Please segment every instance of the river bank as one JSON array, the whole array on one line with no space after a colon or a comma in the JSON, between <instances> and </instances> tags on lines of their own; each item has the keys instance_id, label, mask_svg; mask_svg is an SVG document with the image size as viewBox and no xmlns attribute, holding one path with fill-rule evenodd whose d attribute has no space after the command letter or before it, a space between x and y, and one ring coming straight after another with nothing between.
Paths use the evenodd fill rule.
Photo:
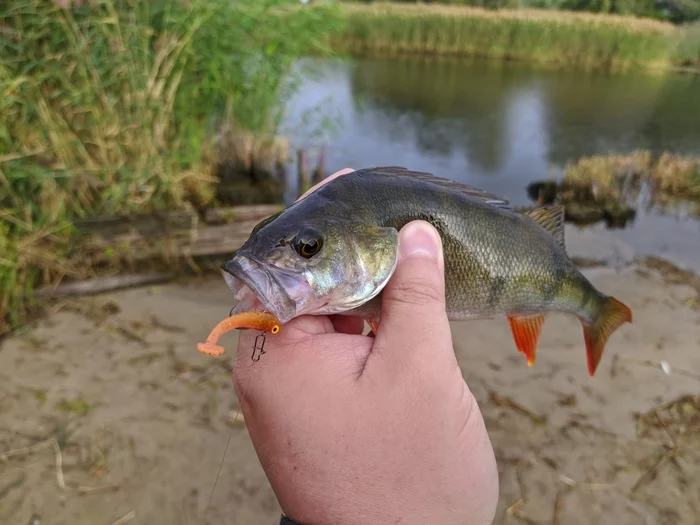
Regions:
<instances>
[{"instance_id":1,"label":"river bank","mask_svg":"<svg viewBox=\"0 0 700 525\"><path fill-rule=\"evenodd\" d=\"M329 36L333 48L355 56L438 55L487 57L491 59L523 61L560 68L618 71L630 69L642 69L650 71L665 71L678 67L700 66L700 26L690 25L682 28L657 20L617 15L530 9L507 9L493 10L473 7L439 4L375 2L371 3L342 3L346 19L344 30Z\"/></svg>"},{"instance_id":2,"label":"river bank","mask_svg":"<svg viewBox=\"0 0 700 525\"><path fill-rule=\"evenodd\" d=\"M236 345L235 333L224 336L225 354L215 358L197 352L196 345L231 307L231 294L219 277L134 289L87 299L67 300L49 316L0 343L0 411L6 424L0 431L0 522L24 524L33 519L58 525L81 523L113 523L122 518L134 523L275 523L280 511L256 457L238 408L230 376ZM547 317L536 365L529 368L515 348L505 318L452 324L453 338L460 366L479 403L496 452L500 473L500 503L495 524L550 523L575 525L660 523L692 525L700 511L700 443L696 437L700 401L689 397L699 386L700 311L693 300L700 290L668 279L667 274L639 259L632 248L567 226L567 247L572 256L619 261L618 270L589 264L583 271L598 287L626 302L634 312L634 322L611 338L596 378L588 378L580 324L564 314ZM222 458L221 474L211 495Z\"/></svg>"}]
</instances>

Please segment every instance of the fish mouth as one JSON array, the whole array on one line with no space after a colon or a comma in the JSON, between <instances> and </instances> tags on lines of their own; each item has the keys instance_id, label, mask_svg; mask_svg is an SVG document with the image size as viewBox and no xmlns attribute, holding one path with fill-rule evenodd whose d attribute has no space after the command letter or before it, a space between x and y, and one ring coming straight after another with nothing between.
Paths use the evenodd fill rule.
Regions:
<instances>
[{"instance_id":1,"label":"fish mouth","mask_svg":"<svg viewBox=\"0 0 700 525\"><path fill-rule=\"evenodd\" d=\"M285 323L297 315L296 302L290 297L282 283L266 265L248 256L238 254L223 265L221 270L224 280L239 301L231 312L231 315L242 312L259 311L265 311L271 313L277 317L281 323ZM277 269L284 281L299 281L301 276L293 274Z\"/></svg>"}]
</instances>

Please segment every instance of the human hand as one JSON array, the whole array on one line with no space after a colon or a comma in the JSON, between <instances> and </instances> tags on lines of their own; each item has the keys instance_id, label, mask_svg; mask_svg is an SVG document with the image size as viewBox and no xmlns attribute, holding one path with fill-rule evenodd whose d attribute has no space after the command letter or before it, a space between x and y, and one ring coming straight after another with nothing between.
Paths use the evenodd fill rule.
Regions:
<instances>
[{"instance_id":1,"label":"human hand","mask_svg":"<svg viewBox=\"0 0 700 525\"><path fill-rule=\"evenodd\" d=\"M381 324L375 338L362 336L362 320L338 316L302 316L287 323L279 335L266 337L266 357L252 364L249 357L256 333L241 332L233 380L253 445L285 515L303 525L412 523L486 525L493 521L498 498L498 476L495 458L477 402L464 381L453 350L449 323L445 311L443 254L439 236L430 224L418 221L407 225L400 232L400 259L395 273L383 291Z\"/></svg>"}]
</instances>

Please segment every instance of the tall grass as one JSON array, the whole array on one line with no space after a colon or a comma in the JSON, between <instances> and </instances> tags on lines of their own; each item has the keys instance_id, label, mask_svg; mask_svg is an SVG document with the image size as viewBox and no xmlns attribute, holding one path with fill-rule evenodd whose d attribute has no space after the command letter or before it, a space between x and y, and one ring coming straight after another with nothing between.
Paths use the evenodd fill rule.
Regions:
<instances>
[{"instance_id":1,"label":"tall grass","mask_svg":"<svg viewBox=\"0 0 700 525\"><path fill-rule=\"evenodd\" d=\"M386 54L413 53L448 55L485 56L498 59L523 60L568 67L613 69L617 70L637 67L662 68L669 65L678 46L679 32L672 24L653 20L621 16L541 10L489 10L470 7L432 4L401 4L383 2L370 4L342 3L348 19L347 28L342 33L331 35L331 42L335 49L355 54L374 53Z\"/></svg>"},{"instance_id":2,"label":"tall grass","mask_svg":"<svg viewBox=\"0 0 700 525\"><path fill-rule=\"evenodd\" d=\"M216 134L224 124L249 137L269 143L295 85L287 81L289 70L297 55L319 48L325 34L334 30L337 17L332 6L273 14L274 9L289 4L283 0L153 0L145 3L126 0L95 0L63 9L52 0L19 0L0 4L0 240L0 334L21 321L31 300L31 290L38 285L88 273L100 255L86 252L70 223L74 218L102 214L125 214L206 205L212 198L211 166L215 163Z\"/></svg>"},{"instance_id":3,"label":"tall grass","mask_svg":"<svg viewBox=\"0 0 700 525\"><path fill-rule=\"evenodd\" d=\"M678 34L673 51L672 60L674 64L681 66L697 67L700 68L700 22L696 22L691 24L686 24L679 27Z\"/></svg>"}]
</instances>

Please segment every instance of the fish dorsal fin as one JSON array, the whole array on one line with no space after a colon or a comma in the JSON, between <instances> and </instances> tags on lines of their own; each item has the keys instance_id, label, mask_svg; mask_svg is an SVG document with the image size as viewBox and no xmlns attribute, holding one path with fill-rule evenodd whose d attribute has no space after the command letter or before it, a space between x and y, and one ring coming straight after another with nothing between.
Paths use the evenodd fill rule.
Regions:
<instances>
[{"instance_id":1,"label":"fish dorsal fin","mask_svg":"<svg viewBox=\"0 0 700 525\"><path fill-rule=\"evenodd\" d=\"M385 167L377 167L360 170L356 173L396 175L405 176L430 183L462 193L470 197L499 208L507 209L511 209L509 201L470 185L453 181L445 178L438 177L429 173L413 171L403 167L397 166L387 166Z\"/></svg>"},{"instance_id":2,"label":"fish dorsal fin","mask_svg":"<svg viewBox=\"0 0 700 525\"><path fill-rule=\"evenodd\" d=\"M551 207L534 209L525 214L550 233L561 247L565 249L564 225L565 213L565 207L560 205Z\"/></svg>"}]
</instances>

